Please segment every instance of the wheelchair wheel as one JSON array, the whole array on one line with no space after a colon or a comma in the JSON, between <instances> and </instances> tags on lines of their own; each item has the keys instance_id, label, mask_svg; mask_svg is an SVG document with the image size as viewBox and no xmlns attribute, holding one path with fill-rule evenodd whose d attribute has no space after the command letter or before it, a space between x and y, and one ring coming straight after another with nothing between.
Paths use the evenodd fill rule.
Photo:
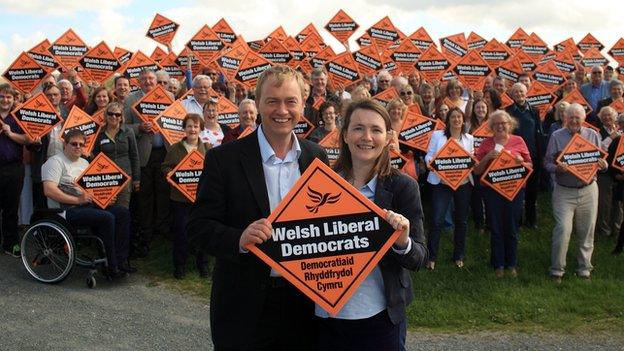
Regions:
<instances>
[{"instance_id":1,"label":"wheelchair wheel","mask_svg":"<svg viewBox=\"0 0 624 351\"><path fill-rule=\"evenodd\" d=\"M23 237L21 247L23 264L31 276L37 280L44 283L57 283L63 281L69 274L73 268L75 259L75 246L72 238L68 230L59 224L55 222L47 220L38 221L28 229Z\"/></svg>"}]
</instances>

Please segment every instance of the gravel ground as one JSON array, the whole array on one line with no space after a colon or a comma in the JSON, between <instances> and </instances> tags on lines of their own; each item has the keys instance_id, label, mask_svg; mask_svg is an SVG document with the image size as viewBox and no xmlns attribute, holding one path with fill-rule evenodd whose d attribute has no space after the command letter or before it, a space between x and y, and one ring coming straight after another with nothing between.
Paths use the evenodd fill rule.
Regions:
<instances>
[{"instance_id":1,"label":"gravel ground","mask_svg":"<svg viewBox=\"0 0 624 351\"><path fill-rule=\"evenodd\" d=\"M120 283L109 283L102 279L98 279L98 285L93 291L85 287L86 270L76 269L65 282L57 285L44 285L33 280L22 266L20 260L0 253L0 350L212 350L208 322L209 308L206 302L159 286L153 286L146 277L136 274ZM602 334L582 335L535 335L512 333L431 334L414 332L408 334L407 350L624 350L624 331L614 331L613 335Z\"/></svg>"}]
</instances>

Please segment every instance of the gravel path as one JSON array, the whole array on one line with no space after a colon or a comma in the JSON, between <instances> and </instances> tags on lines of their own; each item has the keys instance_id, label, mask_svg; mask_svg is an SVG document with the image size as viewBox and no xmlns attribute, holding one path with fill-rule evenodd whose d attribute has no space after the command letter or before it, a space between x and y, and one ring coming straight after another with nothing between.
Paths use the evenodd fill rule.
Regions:
<instances>
[{"instance_id":1,"label":"gravel path","mask_svg":"<svg viewBox=\"0 0 624 351\"><path fill-rule=\"evenodd\" d=\"M65 282L58 285L46 285L35 282L21 265L21 261L0 253L0 350L212 350L208 325L209 308L205 301L154 285L145 277L135 275L120 283L110 283L99 278L97 289L91 290L85 287L86 270L76 269ZM624 331L614 331L613 335L536 335L509 333L436 334L412 332L408 334L408 350L618 350L624 350Z\"/></svg>"}]
</instances>

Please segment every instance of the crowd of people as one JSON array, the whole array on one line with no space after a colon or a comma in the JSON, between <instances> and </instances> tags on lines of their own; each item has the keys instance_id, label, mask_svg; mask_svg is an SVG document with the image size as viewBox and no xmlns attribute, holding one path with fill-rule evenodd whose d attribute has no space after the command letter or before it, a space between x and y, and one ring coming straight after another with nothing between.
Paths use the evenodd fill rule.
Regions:
<instances>
[{"instance_id":1,"label":"crowd of people","mask_svg":"<svg viewBox=\"0 0 624 351\"><path fill-rule=\"evenodd\" d=\"M19 126L11 112L28 97L7 84L0 84L0 202L2 214L2 251L19 258L19 224L28 224L33 209L62 208L70 224L90 227L105 243L109 275L117 279L137 271L129 261L146 257L157 240L172 240L172 275L177 279L185 279L188 256L193 255L199 276L214 279L212 299L213 341L223 347L279 342L279 335L298 344L310 336L299 332L318 318L318 340L323 348L344 347L344 342L373 343L382 348L405 338L405 307L411 300L411 286L396 283L410 280L406 270L435 269L437 262L448 259L460 270L470 258L466 256L466 238L471 221L479 236L489 231L491 246L490 263L495 277L519 276L522 257L518 257L518 228L536 229L547 211L554 217L550 278L560 284L566 271L566 254L574 227L578 242L576 276L591 280L594 235L618 235L614 255L624 250L623 202L624 172L610 166L624 129L624 116L610 105L624 101L624 83L612 76L605 78L605 66L593 66L588 75L579 66L555 92L557 100L543 119L526 98L533 82L530 74L522 74L516 83L495 75L488 76L481 91L466 88L457 79L428 81L416 70L398 73L382 70L350 86L333 86L323 66L307 72L276 65L262 74L254 91L228 80L214 69L205 68L193 78L189 61L184 80L172 79L166 71L141 70L135 92L126 76L118 75L102 86L82 81L74 69L48 76L39 88L64 120L74 105L91 115L103 114L103 124L90 154L85 153L86 136L76 129L62 135L62 123L40 138L30 139ZM340 153L334 169L370 200L385 206L388 222L402 233L386 256L392 257L391 264L376 267L338 316L330 316L318 306L310 311L305 299L262 262L248 259L247 245L261 244L270 237L269 215L314 158L328 159L318 143L335 130L340 133ZM172 98L180 100L187 113L183 123L184 139L170 146L153 122L143 120L131 106L161 84ZM76 186L75 180L99 153L104 153L132 179L105 210L94 205L91 197ZM533 170L525 186L510 200L479 181L481 175L505 149L518 164ZM607 160L597 160L598 172L589 183L579 180L558 157L576 133L609 154ZM454 140L477 161L472 171L455 189L430 169L429 164L448 140ZM193 150L207 157L195 204L168 183L164 176ZM426 152L398 142L404 122L414 108L424 116L441 121L443 128L433 132ZM219 105L215 93L238 106L239 125L231 127L219 122ZM442 233L451 227L454 236L451 257L438 256ZM304 140L294 136L293 129L303 115L315 129ZM391 167L389 153L392 149L408 159L400 172ZM562 101L572 92L580 92L591 108L589 115L581 104ZM552 209L538 209L538 194L552 193ZM486 124L492 134L477 145L473 133ZM374 96L394 88L398 96L387 103L376 100ZM379 189L395 196L393 201L383 198ZM209 256L216 257L212 275ZM281 311L268 313L262 306ZM512 101L504 106L504 96Z\"/></svg>"}]
</instances>

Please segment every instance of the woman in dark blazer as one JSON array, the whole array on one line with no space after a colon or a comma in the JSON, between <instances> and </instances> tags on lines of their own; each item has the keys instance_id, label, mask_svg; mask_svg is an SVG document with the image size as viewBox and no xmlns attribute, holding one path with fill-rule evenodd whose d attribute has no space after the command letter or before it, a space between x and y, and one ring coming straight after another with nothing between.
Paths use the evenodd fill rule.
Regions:
<instances>
[{"instance_id":1,"label":"woman in dark blazer","mask_svg":"<svg viewBox=\"0 0 624 351\"><path fill-rule=\"evenodd\" d=\"M392 168L389 161L389 151L391 124L389 115L379 103L367 99L349 105L341 132L341 152L335 167L337 172L368 198L387 211L386 219L395 229L403 231L390 249L336 316L330 316L317 305L315 312L319 320L319 350L404 350L406 326L405 308L413 299L409 270L415 271L422 267L427 258L427 251L424 244L423 215L418 186L414 180Z\"/></svg>"}]
</instances>

